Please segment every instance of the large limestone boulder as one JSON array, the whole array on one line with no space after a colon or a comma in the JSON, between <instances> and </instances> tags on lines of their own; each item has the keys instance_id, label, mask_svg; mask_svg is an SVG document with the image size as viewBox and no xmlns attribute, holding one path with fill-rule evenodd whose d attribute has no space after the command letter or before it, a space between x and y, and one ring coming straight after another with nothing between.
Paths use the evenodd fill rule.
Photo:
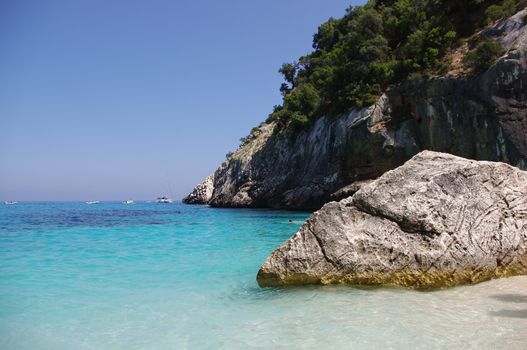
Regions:
<instances>
[{"instance_id":1,"label":"large limestone boulder","mask_svg":"<svg viewBox=\"0 0 527 350\"><path fill-rule=\"evenodd\" d=\"M364 186L354 195L339 202L330 202L311 216L295 235L271 254L258 273L257 279L260 286L271 286L316 283L346 283L364 285L398 285L418 289L450 287L458 284L475 283L497 277L527 274L527 173L504 163L470 160L443 153L423 151L400 167L386 173L378 179Z\"/></svg>"}]
</instances>

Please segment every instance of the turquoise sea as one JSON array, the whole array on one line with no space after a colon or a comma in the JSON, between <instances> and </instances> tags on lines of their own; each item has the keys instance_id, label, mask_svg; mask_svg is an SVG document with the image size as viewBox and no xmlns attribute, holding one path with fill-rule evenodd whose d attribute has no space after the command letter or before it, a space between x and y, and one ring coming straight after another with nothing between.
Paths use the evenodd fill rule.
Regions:
<instances>
[{"instance_id":1,"label":"turquoise sea","mask_svg":"<svg viewBox=\"0 0 527 350\"><path fill-rule=\"evenodd\" d=\"M527 349L527 277L517 277L435 292L417 292L394 288L355 288L347 286L320 286L260 289L255 282L256 272L269 253L294 233L307 217L308 213L245 209L222 209L176 204L138 203L132 205L109 203L87 205L83 203L20 203L0 206L0 349L337 349Z\"/></svg>"}]
</instances>

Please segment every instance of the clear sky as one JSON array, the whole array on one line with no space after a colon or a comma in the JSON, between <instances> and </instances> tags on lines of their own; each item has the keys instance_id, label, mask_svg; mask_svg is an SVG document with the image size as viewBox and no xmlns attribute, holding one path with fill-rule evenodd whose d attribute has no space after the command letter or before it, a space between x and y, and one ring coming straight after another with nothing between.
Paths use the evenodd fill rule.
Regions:
<instances>
[{"instance_id":1,"label":"clear sky","mask_svg":"<svg viewBox=\"0 0 527 350\"><path fill-rule=\"evenodd\" d=\"M139 0L0 0L0 200L98 200L147 199L166 194L181 198L223 161L226 153L236 148L240 138L266 118L273 106L281 101L279 86L283 80L277 71L281 64L295 59L311 50L312 37L319 25L330 17L341 17L348 6L365 2L346 0Z\"/></svg>"}]
</instances>

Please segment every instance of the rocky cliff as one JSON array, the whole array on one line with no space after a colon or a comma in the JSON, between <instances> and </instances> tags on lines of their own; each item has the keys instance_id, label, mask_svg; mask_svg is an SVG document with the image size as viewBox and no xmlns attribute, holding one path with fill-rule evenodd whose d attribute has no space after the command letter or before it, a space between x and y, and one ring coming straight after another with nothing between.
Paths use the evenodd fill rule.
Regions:
<instances>
[{"instance_id":1,"label":"rocky cliff","mask_svg":"<svg viewBox=\"0 0 527 350\"><path fill-rule=\"evenodd\" d=\"M198 184L190 194L186 196L182 199L183 202L189 204L202 204L208 202L212 196L214 188L214 173L205 179L202 183Z\"/></svg>"},{"instance_id":2,"label":"rocky cliff","mask_svg":"<svg viewBox=\"0 0 527 350\"><path fill-rule=\"evenodd\" d=\"M273 252L259 271L257 279L261 286L270 286L311 283L392 284L419 289L449 287L464 283L474 283L497 277L527 273L527 172L503 163L470 160L442 153L423 151L402 166L386 173L372 183L364 186L350 198L328 203L312 215L294 236Z\"/></svg>"},{"instance_id":3,"label":"rocky cliff","mask_svg":"<svg viewBox=\"0 0 527 350\"><path fill-rule=\"evenodd\" d=\"M527 166L527 28L525 18L527 11L523 10L512 17L480 33L499 42L507 52L490 69L476 76L454 75L409 81L390 89L371 107L354 111L338 118L321 117L310 128L291 135L274 132L274 124L263 124L247 143L241 146L214 172L213 181L208 180L196 188L184 201L188 203L207 203L213 206L232 207L266 207L296 209L316 209L331 199L339 199L353 194L364 180L373 179L400 165L422 150L434 150L479 160L503 161L525 170Z\"/></svg>"}]
</instances>

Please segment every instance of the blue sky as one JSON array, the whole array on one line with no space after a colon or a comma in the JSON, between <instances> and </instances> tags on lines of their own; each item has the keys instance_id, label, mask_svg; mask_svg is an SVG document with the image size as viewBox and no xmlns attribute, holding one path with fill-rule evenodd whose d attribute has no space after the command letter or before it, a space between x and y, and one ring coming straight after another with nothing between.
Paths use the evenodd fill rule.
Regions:
<instances>
[{"instance_id":1,"label":"blue sky","mask_svg":"<svg viewBox=\"0 0 527 350\"><path fill-rule=\"evenodd\" d=\"M259 1L237 0L214 1L124 0L1 0L0 5L0 146L0 200L118 200L126 198L147 199L172 192L177 199L183 196L222 162L226 153L236 148L240 137L264 120L281 98L278 89L282 79L277 71L281 63L291 61L310 51L312 36L319 25L330 17L341 17L348 6L364 1L324 0L273 0Z\"/></svg>"}]
</instances>

